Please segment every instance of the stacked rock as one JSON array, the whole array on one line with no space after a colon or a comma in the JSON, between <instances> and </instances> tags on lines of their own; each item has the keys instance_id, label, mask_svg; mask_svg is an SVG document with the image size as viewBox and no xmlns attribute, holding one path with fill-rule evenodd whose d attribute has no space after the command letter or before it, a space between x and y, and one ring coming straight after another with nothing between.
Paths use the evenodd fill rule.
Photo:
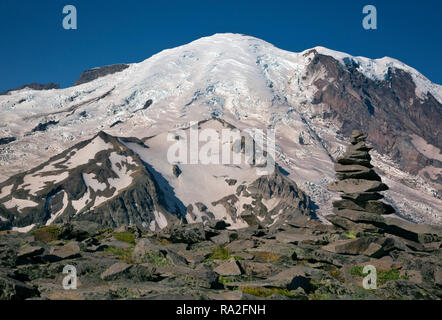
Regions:
<instances>
[{"instance_id":1,"label":"stacked rock","mask_svg":"<svg viewBox=\"0 0 442 320\"><path fill-rule=\"evenodd\" d=\"M334 213L338 214L344 210L347 215L353 211L372 213L380 215L394 213L395 211L393 207L378 200L384 197L378 192L388 190L388 186L382 183L380 176L375 172L370 162L371 158L369 152L372 148L368 147L365 142L368 136L357 130L353 130L351 138L351 144L341 158L337 159L337 163L335 165L336 175L339 181L330 184L328 188L330 191L341 192L342 200L333 201Z\"/></svg>"}]
</instances>

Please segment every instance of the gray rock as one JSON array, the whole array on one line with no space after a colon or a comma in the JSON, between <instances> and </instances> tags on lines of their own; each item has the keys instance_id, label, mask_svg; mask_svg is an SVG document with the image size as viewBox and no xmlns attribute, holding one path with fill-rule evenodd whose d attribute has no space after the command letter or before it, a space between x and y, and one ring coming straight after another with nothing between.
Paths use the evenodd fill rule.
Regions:
<instances>
[{"instance_id":1,"label":"gray rock","mask_svg":"<svg viewBox=\"0 0 442 320\"><path fill-rule=\"evenodd\" d=\"M197 243L206 239L206 235L204 229L203 223L194 223L196 224L172 226L163 232L168 233L168 239L173 242L180 242L184 243L191 244Z\"/></svg>"},{"instance_id":2,"label":"gray rock","mask_svg":"<svg viewBox=\"0 0 442 320\"><path fill-rule=\"evenodd\" d=\"M27 246L19 250L17 255L17 259L19 259L19 260L28 258L32 257L37 256L43 253L45 249L43 247L37 246Z\"/></svg>"},{"instance_id":3,"label":"gray rock","mask_svg":"<svg viewBox=\"0 0 442 320\"><path fill-rule=\"evenodd\" d=\"M230 241L230 235L227 233L225 232L210 238L211 241L218 245L223 246L229 243Z\"/></svg>"},{"instance_id":4,"label":"gray rock","mask_svg":"<svg viewBox=\"0 0 442 320\"><path fill-rule=\"evenodd\" d=\"M28 285L20 281L11 278L4 275L0 274L0 300L24 300L30 298L39 296L39 292L37 288Z\"/></svg>"},{"instance_id":5,"label":"gray rock","mask_svg":"<svg viewBox=\"0 0 442 320\"><path fill-rule=\"evenodd\" d=\"M234 276L241 275L241 271L237 263L234 258L230 258L230 259L220 262L218 266L214 269L215 272L222 276Z\"/></svg>"},{"instance_id":6,"label":"gray rock","mask_svg":"<svg viewBox=\"0 0 442 320\"><path fill-rule=\"evenodd\" d=\"M372 181L361 179L348 179L340 181L331 183L328 188L331 191L341 192L348 193L358 193L375 192L388 190L388 187L383 183L379 181Z\"/></svg>"},{"instance_id":7,"label":"gray rock","mask_svg":"<svg viewBox=\"0 0 442 320\"><path fill-rule=\"evenodd\" d=\"M377 239L373 237L363 237L365 238L360 238L344 240L338 241L327 245L322 247L322 249L330 252L342 254L353 255L360 255L364 253L369 247L371 243L376 242Z\"/></svg>"},{"instance_id":8,"label":"gray rock","mask_svg":"<svg viewBox=\"0 0 442 320\"><path fill-rule=\"evenodd\" d=\"M381 194L376 192L364 192L362 193L344 193L341 195L343 199L347 199L360 202L360 201L375 200L379 200L384 198L385 197Z\"/></svg>"},{"instance_id":9,"label":"gray rock","mask_svg":"<svg viewBox=\"0 0 442 320\"><path fill-rule=\"evenodd\" d=\"M281 271L281 268L271 263L266 263L243 260L238 262L240 263L241 268L244 272L247 275L252 277L263 278L263 279L267 278L280 271Z\"/></svg>"},{"instance_id":10,"label":"gray rock","mask_svg":"<svg viewBox=\"0 0 442 320\"><path fill-rule=\"evenodd\" d=\"M381 215L394 213L395 211L393 207L389 205L379 201L370 200L366 201L353 201L345 199L344 200L334 201L332 206L339 209L347 209L367 212Z\"/></svg>"},{"instance_id":11,"label":"gray rock","mask_svg":"<svg viewBox=\"0 0 442 320\"><path fill-rule=\"evenodd\" d=\"M234 252L242 251L254 248L255 246L255 241L251 240L248 240L242 239L240 240L236 240L228 244L227 247L229 251Z\"/></svg>"},{"instance_id":12,"label":"gray rock","mask_svg":"<svg viewBox=\"0 0 442 320\"><path fill-rule=\"evenodd\" d=\"M224 230L231 225L223 220L209 220L208 222L207 220L206 227L207 227L211 228L215 230Z\"/></svg>"},{"instance_id":13,"label":"gray rock","mask_svg":"<svg viewBox=\"0 0 442 320\"><path fill-rule=\"evenodd\" d=\"M80 257L82 255L80 254L81 250L79 245L77 241L72 241L64 245L53 247L49 254L46 255L42 257L43 260L49 262L54 262L66 259L72 259Z\"/></svg>"},{"instance_id":14,"label":"gray rock","mask_svg":"<svg viewBox=\"0 0 442 320\"><path fill-rule=\"evenodd\" d=\"M106 281L115 280L122 277L126 277L129 273L129 271L132 266L126 263L122 262L118 262L109 267L109 268L100 275L101 279Z\"/></svg>"}]
</instances>

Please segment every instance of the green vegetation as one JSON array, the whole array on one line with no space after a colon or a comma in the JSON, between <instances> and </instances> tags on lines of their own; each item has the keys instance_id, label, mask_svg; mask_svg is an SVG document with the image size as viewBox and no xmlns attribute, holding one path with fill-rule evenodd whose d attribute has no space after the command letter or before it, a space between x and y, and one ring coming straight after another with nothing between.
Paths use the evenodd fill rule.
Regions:
<instances>
[{"instance_id":1,"label":"green vegetation","mask_svg":"<svg viewBox=\"0 0 442 320\"><path fill-rule=\"evenodd\" d=\"M99 241L104 239L108 236L114 231L114 228L104 228L106 229L102 229L97 232L94 237Z\"/></svg>"},{"instance_id":2,"label":"green vegetation","mask_svg":"<svg viewBox=\"0 0 442 320\"><path fill-rule=\"evenodd\" d=\"M288 297L292 298L298 296L286 289L280 288L272 288L252 287L242 287L240 290L244 293L264 298L268 297L274 294L279 294Z\"/></svg>"},{"instance_id":3,"label":"green vegetation","mask_svg":"<svg viewBox=\"0 0 442 320\"><path fill-rule=\"evenodd\" d=\"M58 227L54 226L45 226L40 228L39 228L30 232L34 237L35 241L40 241L46 243L48 243L59 239L60 234L60 230Z\"/></svg>"},{"instance_id":4,"label":"green vegetation","mask_svg":"<svg viewBox=\"0 0 442 320\"><path fill-rule=\"evenodd\" d=\"M342 235L350 239L354 239L357 238L356 234L354 234L354 233L350 231L351 232L345 233L342 234Z\"/></svg>"},{"instance_id":5,"label":"green vegetation","mask_svg":"<svg viewBox=\"0 0 442 320\"><path fill-rule=\"evenodd\" d=\"M310 293L309 296L310 300L330 300L331 298L329 294L323 293Z\"/></svg>"},{"instance_id":6,"label":"green vegetation","mask_svg":"<svg viewBox=\"0 0 442 320\"><path fill-rule=\"evenodd\" d=\"M110 294L113 298L120 299L138 299L141 297L137 290L128 288L118 288L115 290L110 290Z\"/></svg>"},{"instance_id":7,"label":"green vegetation","mask_svg":"<svg viewBox=\"0 0 442 320\"><path fill-rule=\"evenodd\" d=\"M397 280L401 278L405 280L409 280L407 276L400 276L400 271L397 269L392 269L390 270L377 270L377 285L380 286L391 280ZM350 269L350 274L356 276L365 277L368 273L363 274L363 267L361 266L355 266Z\"/></svg>"},{"instance_id":8,"label":"green vegetation","mask_svg":"<svg viewBox=\"0 0 442 320\"><path fill-rule=\"evenodd\" d=\"M261 260L267 262L276 262L280 260L282 256L278 254L270 252L258 251L254 251L253 253L255 257L255 260Z\"/></svg>"},{"instance_id":9,"label":"green vegetation","mask_svg":"<svg viewBox=\"0 0 442 320\"><path fill-rule=\"evenodd\" d=\"M222 276L219 276L219 277L218 281L223 284L236 282L237 280L234 278L226 278Z\"/></svg>"},{"instance_id":10,"label":"green vegetation","mask_svg":"<svg viewBox=\"0 0 442 320\"><path fill-rule=\"evenodd\" d=\"M349 271L351 275L353 275L363 277L367 275L363 273L363 266L355 266L353 267L349 270Z\"/></svg>"},{"instance_id":11,"label":"green vegetation","mask_svg":"<svg viewBox=\"0 0 442 320\"><path fill-rule=\"evenodd\" d=\"M143 262L146 262L152 264L153 266L160 267L170 266L172 263L165 255L164 253L159 250L153 250L155 251L148 252L144 255L143 260Z\"/></svg>"},{"instance_id":12,"label":"green vegetation","mask_svg":"<svg viewBox=\"0 0 442 320\"><path fill-rule=\"evenodd\" d=\"M126 232L120 232L113 235L115 239L128 243L135 245L135 239L134 235L130 232L128 231L124 231Z\"/></svg>"},{"instance_id":13,"label":"green vegetation","mask_svg":"<svg viewBox=\"0 0 442 320\"><path fill-rule=\"evenodd\" d=\"M400 277L400 271L396 269L391 269L393 270L384 271L386 270L379 270L377 273L377 281L379 286L384 284L388 281L394 280L398 280Z\"/></svg>"},{"instance_id":14,"label":"green vegetation","mask_svg":"<svg viewBox=\"0 0 442 320\"><path fill-rule=\"evenodd\" d=\"M218 245L213 249L209 255L204 261L205 262L216 260L227 260L231 258L232 257L229 252L228 248L224 246L220 246Z\"/></svg>"},{"instance_id":15,"label":"green vegetation","mask_svg":"<svg viewBox=\"0 0 442 320\"><path fill-rule=\"evenodd\" d=\"M166 246L171 244L171 243L168 239L162 238L159 242L161 245Z\"/></svg>"},{"instance_id":16,"label":"green vegetation","mask_svg":"<svg viewBox=\"0 0 442 320\"><path fill-rule=\"evenodd\" d=\"M123 248L109 247L104 250L104 251L109 252L117 256L122 261L130 264L134 264L135 262L132 257L132 252L133 254L134 247Z\"/></svg>"}]
</instances>

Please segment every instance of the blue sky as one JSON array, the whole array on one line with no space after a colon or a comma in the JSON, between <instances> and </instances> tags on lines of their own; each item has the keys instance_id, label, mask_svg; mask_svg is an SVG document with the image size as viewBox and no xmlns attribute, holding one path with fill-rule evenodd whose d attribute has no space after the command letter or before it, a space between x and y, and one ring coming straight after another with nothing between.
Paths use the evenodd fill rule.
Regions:
<instances>
[{"instance_id":1,"label":"blue sky","mask_svg":"<svg viewBox=\"0 0 442 320\"><path fill-rule=\"evenodd\" d=\"M442 84L442 1L350 0L335 1L259 0L203 0L169 1L133 0L0 0L0 37L1 41L0 60L0 91L31 82L47 83L51 82L60 83L63 88L72 85L82 71L98 66L124 62L139 62L162 50L184 44L204 36L226 32L241 33L258 37L286 50L300 51L319 45L352 54L376 58L387 56L394 57L414 67L434 82ZM378 29L370 31L362 29L362 7L368 4L376 5L378 13ZM62 26L62 8L69 4L76 5L78 16L78 30L64 30Z\"/></svg>"}]
</instances>

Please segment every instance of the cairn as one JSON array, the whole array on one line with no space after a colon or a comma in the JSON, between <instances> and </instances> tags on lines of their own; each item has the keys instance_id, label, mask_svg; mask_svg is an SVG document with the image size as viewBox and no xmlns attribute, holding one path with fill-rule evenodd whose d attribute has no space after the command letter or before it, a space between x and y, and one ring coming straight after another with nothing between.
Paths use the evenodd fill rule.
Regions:
<instances>
[{"instance_id":1,"label":"cairn","mask_svg":"<svg viewBox=\"0 0 442 320\"><path fill-rule=\"evenodd\" d=\"M335 166L337 181L329 185L329 191L341 192L342 199L333 202L333 212L338 215L345 214L346 216L350 214L363 212L373 214L382 215L394 213L395 211L393 207L379 200L384 196L378 192L388 190L388 186L383 183L380 176L375 172L370 162L371 158L369 152L372 148L368 147L365 142L368 136L357 130L353 130L351 138L351 144L341 158L338 158Z\"/></svg>"}]
</instances>

